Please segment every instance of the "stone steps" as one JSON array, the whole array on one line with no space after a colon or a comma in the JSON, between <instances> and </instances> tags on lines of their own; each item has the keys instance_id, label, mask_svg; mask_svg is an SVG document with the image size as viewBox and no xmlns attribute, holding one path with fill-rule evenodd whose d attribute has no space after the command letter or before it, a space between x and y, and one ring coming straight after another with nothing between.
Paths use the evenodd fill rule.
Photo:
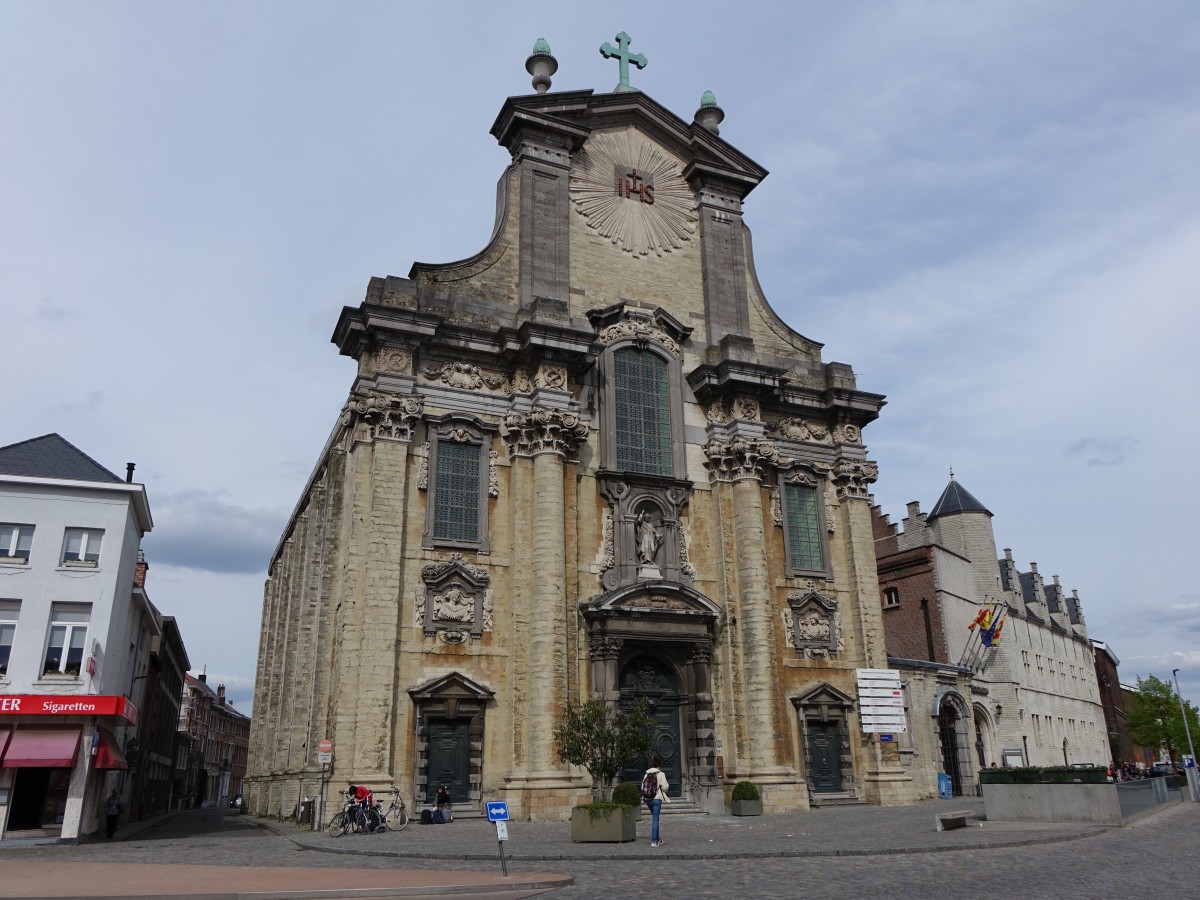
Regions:
<instances>
[{"instance_id":1,"label":"stone steps","mask_svg":"<svg viewBox=\"0 0 1200 900\"><path fill-rule=\"evenodd\" d=\"M810 799L810 808L815 809L851 806L865 806L869 805L866 801L849 792L839 792L837 793L829 793L813 794Z\"/></svg>"}]
</instances>

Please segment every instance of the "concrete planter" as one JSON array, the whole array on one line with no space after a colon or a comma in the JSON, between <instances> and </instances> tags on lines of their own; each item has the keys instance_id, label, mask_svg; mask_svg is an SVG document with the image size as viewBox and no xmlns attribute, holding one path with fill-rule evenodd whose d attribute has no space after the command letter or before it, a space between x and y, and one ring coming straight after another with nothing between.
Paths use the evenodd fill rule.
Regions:
<instances>
[{"instance_id":1,"label":"concrete planter","mask_svg":"<svg viewBox=\"0 0 1200 900\"><path fill-rule=\"evenodd\" d=\"M761 799L757 800L731 800L731 814L734 816L757 816L762 815L763 808Z\"/></svg>"},{"instance_id":2,"label":"concrete planter","mask_svg":"<svg viewBox=\"0 0 1200 900\"><path fill-rule=\"evenodd\" d=\"M1122 825L1122 817L1115 784L1040 784L986 784L982 785L986 818L991 821L1075 822Z\"/></svg>"},{"instance_id":3,"label":"concrete planter","mask_svg":"<svg viewBox=\"0 0 1200 900\"><path fill-rule=\"evenodd\" d=\"M577 807L572 810L571 823L571 834L573 842L633 842L636 838L636 807L621 807L593 811L585 807Z\"/></svg>"}]
</instances>

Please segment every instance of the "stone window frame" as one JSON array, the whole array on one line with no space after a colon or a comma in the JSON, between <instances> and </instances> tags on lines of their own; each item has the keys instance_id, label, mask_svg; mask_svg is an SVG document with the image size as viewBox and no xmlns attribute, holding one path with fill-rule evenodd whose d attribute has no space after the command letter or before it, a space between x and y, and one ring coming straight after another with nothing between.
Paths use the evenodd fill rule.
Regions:
<instances>
[{"instance_id":1,"label":"stone window frame","mask_svg":"<svg viewBox=\"0 0 1200 900\"><path fill-rule=\"evenodd\" d=\"M789 576L812 576L828 578L832 577L828 536L828 522L826 516L827 487L823 475L810 465L802 462L778 468L779 501L783 534L783 558L785 574ZM800 483L815 490L815 506L822 567L814 569L796 567L792 565L791 543L792 539L789 522L787 485Z\"/></svg>"},{"instance_id":2,"label":"stone window frame","mask_svg":"<svg viewBox=\"0 0 1200 900\"><path fill-rule=\"evenodd\" d=\"M900 596L898 588L891 586L884 588L882 592L882 609L891 609L900 608L901 604Z\"/></svg>"},{"instance_id":3,"label":"stone window frame","mask_svg":"<svg viewBox=\"0 0 1200 900\"><path fill-rule=\"evenodd\" d=\"M615 354L623 350L634 350L653 353L667 364L670 427L672 436L671 473L645 473L629 470L633 474L655 477L678 479L687 478L686 443L682 438L684 431L682 363L680 358L667 347L640 333L615 339L604 347L598 361L601 389L601 467L610 471L623 471L617 468L617 452Z\"/></svg>"},{"instance_id":4,"label":"stone window frame","mask_svg":"<svg viewBox=\"0 0 1200 900\"><path fill-rule=\"evenodd\" d=\"M425 527L422 537L422 548L451 548L472 550L485 553L490 551L489 520L490 472L492 440L498 429L473 417L459 414L449 414L426 418L428 453L428 474ZM469 541L437 536L437 482L439 446L443 441L467 443L479 447L477 507L477 540Z\"/></svg>"}]
</instances>

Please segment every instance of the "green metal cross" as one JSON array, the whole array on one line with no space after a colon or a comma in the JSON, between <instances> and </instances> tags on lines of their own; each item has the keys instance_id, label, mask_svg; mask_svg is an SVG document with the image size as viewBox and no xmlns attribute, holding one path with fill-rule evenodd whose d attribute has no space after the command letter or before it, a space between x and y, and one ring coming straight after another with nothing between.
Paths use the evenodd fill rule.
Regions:
<instances>
[{"instance_id":1,"label":"green metal cross","mask_svg":"<svg viewBox=\"0 0 1200 900\"><path fill-rule=\"evenodd\" d=\"M622 31L614 37L619 47L615 49L606 41L600 48L600 53L606 59L616 57L619 61L619 84L615 90L620 91L633 91L638 89L631 87L629 81L629 63L633 63L638 69L643 69L647 64L647 58L642 54L631 54L627 48L631 40L627 33Z\"/></svg>"}]
</instances>

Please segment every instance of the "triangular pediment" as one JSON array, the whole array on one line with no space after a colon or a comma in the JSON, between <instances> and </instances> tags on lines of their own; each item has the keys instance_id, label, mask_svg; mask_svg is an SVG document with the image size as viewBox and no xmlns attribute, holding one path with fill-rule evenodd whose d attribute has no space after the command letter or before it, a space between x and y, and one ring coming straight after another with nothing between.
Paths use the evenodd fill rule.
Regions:
<instances>
[{"instance_id":1,"label":"triangular pediment","mask_svg":"<svg viewBox=\"0 0 1200 900\"><path fill-rule=\"evenodd\" d=\"M490 132L507 148L529 129L544 133L556 133L560 141L572 152L584 143L592 131L610 131L621 128L632 128L682 162L685 177L690 177L693 169L742 185L743 197L766 176L768 171L728 143L696 123L685 121L641 91L598 94L586 91L508 97Z\"/></svg>"},{"instance_id":2,"label":"triangular pediment","mask_svg":"<svg viewBox=\"0 0 1200 900\"><path fill-rule=\"evenodd\" d=\"M792 703L797 706L825 706L851 708L856 704L853 698L826 683L821 683L792 699Z\"/></svg>"},{"instance_id":3,"label":"triangular pediment","mask_svg":"<svg viewBox=\"0 0 1200 900\"><path fill-rule=\"evenodd\" d=\"M433 698L444 699L449 698L487 700L494 696L494 692L486 687L458 672L454 672L435 678L407 691L414 701L428 700Z\"/></svg>"}]
</instances>

